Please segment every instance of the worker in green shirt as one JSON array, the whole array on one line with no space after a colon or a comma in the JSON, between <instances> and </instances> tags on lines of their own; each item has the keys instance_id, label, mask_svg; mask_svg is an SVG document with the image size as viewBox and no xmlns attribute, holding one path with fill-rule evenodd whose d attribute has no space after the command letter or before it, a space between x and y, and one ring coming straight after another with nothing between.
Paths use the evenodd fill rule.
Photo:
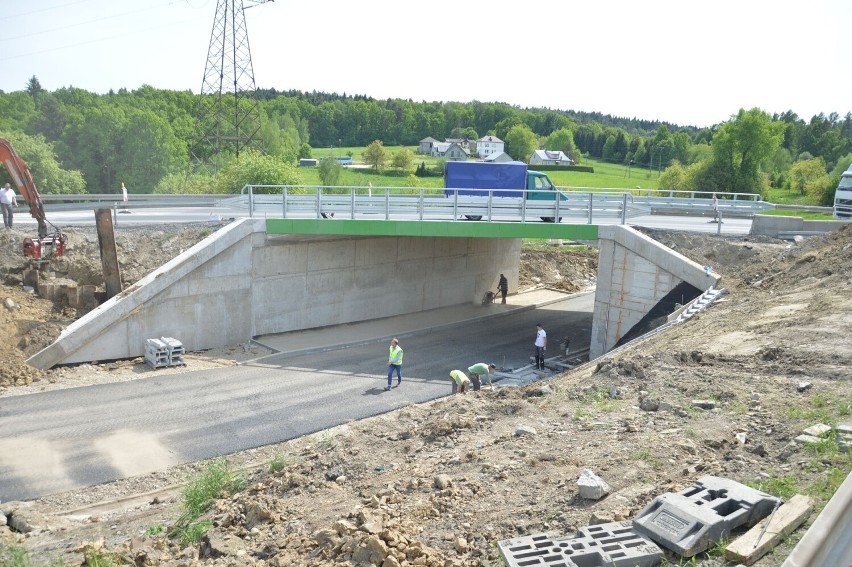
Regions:
<instances>
[{"instance_id":1,"label":"worker in green shirt","mask_svg":"<svg viewBox=\"0 0 852 567\"><path fill-rule=\"evenodd\" d=\"M482 376L486 376L489 385L493 390L493 386L490 374L497 368L495 364L478 363L468 368L468 372L470 375L474 391L479 391L481 387L481 380Z\"/></svg>"}]
</instances>

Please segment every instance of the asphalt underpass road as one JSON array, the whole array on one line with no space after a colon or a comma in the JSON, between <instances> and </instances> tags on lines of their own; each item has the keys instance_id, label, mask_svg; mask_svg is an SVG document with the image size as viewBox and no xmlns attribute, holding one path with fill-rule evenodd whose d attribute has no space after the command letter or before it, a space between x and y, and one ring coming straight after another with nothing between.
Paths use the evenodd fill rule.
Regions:
<instances>
[{"instance_id":1,"label":"asphalt underpass road","mask_svg":"<svg viewBox=\"0 0 852 567\"><path fill-rule=\"evenodd\" d=\"M503 368L517 368L528 364L538 321L545 325L553 354L563 336L570 336L572 348L588 348L591 329L594 294L588 293L541 307L444 329L400 337L405 352L402 387L385 392L387 345L383 342L294 356L276 355L252 364L41 393L0 399L0 501L24 500L146 473L178 464L215 457L299 437L340 424L444 396L450 392L449 370L464 369L476 362L492 362ZM388 327L388 335L398 331Z\"/></svg>"}]
</instances>

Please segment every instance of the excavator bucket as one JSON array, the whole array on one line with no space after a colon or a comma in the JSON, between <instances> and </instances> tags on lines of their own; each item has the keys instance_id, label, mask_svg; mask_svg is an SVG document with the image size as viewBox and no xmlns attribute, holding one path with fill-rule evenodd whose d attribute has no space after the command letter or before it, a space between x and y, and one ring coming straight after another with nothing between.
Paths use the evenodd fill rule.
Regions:
<instances>
[{"instance_id":1,"label":"excavator bucket","mask_svg":"<svg viewBox=\"0 0 852 567\"><path fill-rule=\"evenodd\" d=\"M60 257L64 254L66 242L64 235L60 232L53 235L40 238L25 238L23 242L23 255L34 260L47 260L53 257Z\"/></svg>"}]
</instances>

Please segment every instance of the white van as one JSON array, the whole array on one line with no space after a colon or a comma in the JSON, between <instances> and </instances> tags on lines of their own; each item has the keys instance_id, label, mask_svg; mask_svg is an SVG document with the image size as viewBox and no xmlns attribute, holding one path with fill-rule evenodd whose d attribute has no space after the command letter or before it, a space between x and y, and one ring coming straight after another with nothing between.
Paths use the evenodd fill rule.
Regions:
<instances>
[{"instance_id":1,"label":"white van","mask_svg":"<svg viewBox=\"0 0 852 567\"><path fill-rule=\"evenodd\" d=\"M841 174L840 182L836 190L834 205L834 219L852 219L852 164L848 169Z\"/></svg>"}]
</instances>

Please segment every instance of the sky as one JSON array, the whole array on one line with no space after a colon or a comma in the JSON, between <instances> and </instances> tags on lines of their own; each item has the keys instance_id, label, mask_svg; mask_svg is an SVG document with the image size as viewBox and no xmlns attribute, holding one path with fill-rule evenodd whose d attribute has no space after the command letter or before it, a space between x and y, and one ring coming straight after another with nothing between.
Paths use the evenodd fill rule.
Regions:
<instances>
[{"instance_id":1,"label":"sky","mask_svg":"<svg viewBox=\"0 0 852 567\"><path fill-rule=\"evenodd\" d=\"M852 0L749 0L701 2L686 0L614 0L530 2L495 0L432 3L407 0L276 0L255 6L255 0L243 0L256 87L331 92L420 101L504 102L514 106L583 111L702 127L726 122L741 109L759 108L771 114L792 111L807 122L815 115L852 112L852 78L849 24L852 19ZM0 0L0 89L7 92L24 90L33 75L47 91L72 86L99 93L150 85L156 88L200 92L218 3L227 0Z\"/></svg>"}]
</instances>

